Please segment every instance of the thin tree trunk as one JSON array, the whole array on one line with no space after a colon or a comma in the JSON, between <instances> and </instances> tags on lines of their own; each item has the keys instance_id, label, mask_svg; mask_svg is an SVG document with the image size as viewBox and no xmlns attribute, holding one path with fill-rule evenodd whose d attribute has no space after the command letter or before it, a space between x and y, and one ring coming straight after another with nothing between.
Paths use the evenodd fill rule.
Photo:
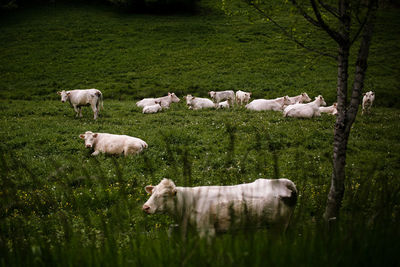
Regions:
<instances>
[{"instance_id":1,"label":"thin tree trunk","mask_svg":"<svg viewBox=\"0 0 400 267\"><path fill-rule=\"evenodd\" d=\"M347 117L346 113L348 84L348 71L350 47L350 27L349 2L346 0L340 0L338 8L340 15L341 26L340 31L341 41L339 42L338 61L337 103L337 107L338 113L335 125L334 133L333 152L333 167L330 190L328 196L326 208L324 215L325 220L329 221L330 220L338 217L345 189L344 183L345 177L346 154L348 137L347 127Z\"/></svg>"},{"instance_id":2,"label":"thin tree trunk","mask_svg":"<svg viewBox=\"0 0 400 267\"><path fill-rule=\"evenodd\" d=\"M327 220L334 218L338 216L345 188L344 186L345 176L346 154L348 135L346 132L346 110L347 100L348 78L348 70L349 46L343 46L339 48L338 65L338 77L337 100L337 105L338 113L335 125L333 149L333 168L330 191L329 191L327 204L324 217Z\"/></svg>"},{"instance_id":3,"label":"thin tree trunk","mask_svg":"<svg viewBox=\"0 0 400 267\"><path fill-rule=\"evenodd\" d=\"M329 221L338 218L341 205L345 189L344 185L345 177L346 155L347 145L351 127L355 120L361 100L361 96L363 89L364 81L367 68L367 62L371 40L373 25L375 20L376 4L371 4L372 11L365 26L363 33L356 64L356 71L352 91L351 101L348 109L346 109L347 103L347 69L344 68L348 66L348 55L349 49L346 49L346 46L341 46L339 50L338 85L337 99L338 101L338 115L335 126L333 160L333 168L331 185L328 197L326 209L324 215L325 220Z\"/></svg>"}]
</instances>

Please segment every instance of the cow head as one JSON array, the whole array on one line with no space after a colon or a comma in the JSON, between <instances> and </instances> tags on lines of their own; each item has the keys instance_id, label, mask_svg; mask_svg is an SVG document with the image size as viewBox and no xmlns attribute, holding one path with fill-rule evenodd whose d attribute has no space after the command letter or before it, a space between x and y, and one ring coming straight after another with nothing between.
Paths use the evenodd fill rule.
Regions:
<instances>
[{"instance_id":1,"label":"cow head","mask_svg":"<svg viewBox=\"0 0 400 267\"><path fill-rule=\"evenodd\" d=\"M177 103L181 100L174 94L176 93L168 93L168 95L171 99L172 102Z\"/></svg>"},{"instance_id":2,"label":"cow head","mask_svg":"<svg viewBox=\"0 0 400 267\"><path fill-rule=\"evenodd\" d=\"M364 96L364 98L368 99L373 101L375 96L373 91L368 91L370 92L367 92L363 94Z\"/></svg>"},{"instance_id":3,"label":"cow head","mask_svg":"<svg viewBox=\"0 0 400 267\"><path fill-rule=\"evenodd\" d=\"M316 97L315 96L315 100L318 104L319 102L319 106L326 106L326 103L322 95L320 95Z\"/></svg>"},{"instance_id":4,"label":"cow head","mask_svg":"<svg viewBox=\"0 0 400 267\"><path fill-rule=\"evenodd\" d=\"M290 105L291 103L291 99L290 101L289 95L288 97L287 95L283 97L283 106L286 105Z\"/></svg>"},{"instance_id":5,"label":"cow head","mask_svg":"<svg viewBox=\"0 0 400 267\"><path fill-rule=\"evenodd\" d=\"M191 101L195 98L193 96L189 94L190 95L188 95L184 97L186 100L186 104L189 105L191 104Z\"/></svg>"},{"instance_id":6,"label":"cow head","mask_svg":"<svg viewBox=\"0 0 400 267\"><path fill-rule=\"evenodd\" d=\"M311 99L306 92L304 92L301 94L301 98L302 102L310 102L311 100Z\"/></svg>"},{"instance_id":7,"label":"cow head","mask_svg":"<svg viewBox=\"0 0 400 267\"><path fill-rule=\"evenodd\" d=\"M216 92L212 91L210 91L209 94L212 99L214 99L214 98L216 94Z\"/></svg>"},{"instance_id":8,"label":"cow head","mask_svg":"<svg viewBox=\"0 0 400 267\"><path fill-rule=\"evenodd\" d=\"M60 92L60 91L56 93L59 94L61 97L61 102L63 102L63 103L67 101L69 99L70 93L71 92L67 91L63 90L63 91Z\"/></svg>"},{"instance_id":9,"label":"cow head","mask_svg":"<svg viewBox=\"0 0 400 267\"><path fill-rule=\"evenodd\" d=\"M333 109L334 107L332 114L333 115L337 115L338 114L337 107L337 102L333 103Z\"/></svg>"},{"instance_id":10,"label":"cow head","mask_svg":"<svg viewBox=\"0 0 400 267\"><path fill-rule=\"evenodd\" d=\"M165 212L174 208L175 202L176 193L177 193L176 187L172 180L164 178L157 186L153 186L149 185L145 187L145 191L151 195L147 202L143 205L142 210L148 214L161 213Z\"/></svg>"},{"instance_id":11,"label":"cow head","mask_svg":"<svg viewBox=\"0 0 400 267\"><path fill-rule=\"evenodd\" d=\"M92 148L94 144L95 143L98 136L98 134L90 131L86 131L85 134L80 134L80 138L85 140L85 147L88 148Z\"/></svg>"}]
</instances>

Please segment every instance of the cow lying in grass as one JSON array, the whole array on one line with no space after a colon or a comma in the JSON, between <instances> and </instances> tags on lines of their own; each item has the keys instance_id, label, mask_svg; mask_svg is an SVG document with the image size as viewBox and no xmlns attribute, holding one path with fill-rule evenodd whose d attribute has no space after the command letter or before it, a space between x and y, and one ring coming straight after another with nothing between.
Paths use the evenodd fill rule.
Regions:
<instances>
[{"instance_id":1,"label":"cow lying in grass","mask_svg":"<svg viewBox=\"0 0 400 267\"><path fill-rule=\"evenodd\" d=\"M290 105L285 108L283 113L284 117L310 118L320 116L320 112L319 107L321 106L325 106L326 104L323 97L320 95L316 97L314 101L306 104L298 104Z\"/></svg>"},{"instance_id":2,"label":"cow lying in grass","mask_svg":"<svg viewBox=\"0 0 400 267\"><path fill-rule=\"evenodd\" d=\"M154 105L157 103L155 102L160 102L162 107L165 108L169 108L172 102L173 103L177 103L181 100L174 94L176 93L168 93L168 95L163 97L155 98L145 98L141 100L136 103L137 106L143 108L146 106Z\"/></svg>"},{"instance_id":3,"label":"cow lying in grass","mask_svg":"<svg viewBox=\"0 0 400 267\"><path fill-rule=\"evenodd\" d=\"M94 152L92 154L94 157L100 153L113 154L123 154L126 156L132 154L137 154L144 150L148 146L146 142L138 138L125 135L119 135L104 133L94 133L88 130L85 134L81 134L80 138L85 140L85 148L93 148Z\"/></svg>"},{"instance_id":4,"label":"cow lying in grass","mask_svg":"<svg viewBox=\"0 0 400 267\"><path fill-rule=\"evenodd\" d=\"M82 117L82 112L81 107L90 105L93 111L95 120L97 119L100 108L103 108L103 96L100 90L94 89L76 89L78 90L64 91L56 92L61 96L61 100L64 104L64 102L68 101L74 109L76 113L76 117Z\"/></svg>"},{"instance_id":5,"label":"cow lying in grass","mask_svg":"<svg viewBox=\"0 0 400 267\"><path fill-rule=\"evenodd\" d=\"M311 101L311 98L309 97L307 93L303 92L303 93L297 96L291 97L289 97L291 103L289 104L293 105L291 104L302 103L306 103Z\"/></svg>"},{"instance_id":6,"label":"cow lying in grass","mask_svg":"<svg viewBox=\"0 0 400 267\"><path fill-rule=\"evenodd\" d=\"M285 97L281 97L274 99L258 99L254 100L245 106L247 109L255 111L265 111L269 110L276 111L282 111L285 105L290 105L290 100L288 96L283 96Z\"/></svg>"},{"instance_id":7,"label":"cow lying in grass","mask_svg":"<svg viewBox=\"0 0 400 267\"><path fill-rule=\"evenodd\" d=\"M321 113L325 113L333 115L336 115L338 113L337 110L337 104L336 102L334 103L330 106L326 107L319 107L320 114Z\"/></svg>"},{"instance_id":8,"label":"cow lying in grass","mask_svg":"<svg viewBox=\"0 0 400 267\"><path fill-rule=\"evenodd\" d=\"M188 95L183 98L186 99L186 102L189 109L197 110L207 108L216 108L216 104L214 104L214 102L209 99L205 98L195 97L191 95Z\"/></svg>"},{"instance_id":9,"label":"cow lying in grass","mask_svg":"<svg viewBox=\"0 0 400 267\"><path fill-rule=\"evenodd\" d=\"M143 107L143 112L142 110L143 114L145 114L156 113L162 110L161 101L155 101L156 104Z\"/></svg>"},{"instance_id":10,"label":"cow lying in grass","mask_svg":"<svg viewBox=\"0 0 400 267\"><path fill-rule=\"evenodd\" d=\"M197 230L201 236L212 236L218 232L225 232L231 229L240 229L244 227L256 228L265 226L281 230L285 230L288 224L296 203L297 197L297 189L293 182L287 179L258 179L252 183L227 186L177 187L170 179L164 179L156 186L146 186L145 189L151 195L147 202L142 206L143 211L149 214L160 213L167 213L173 217L182 228L188 226Z\"/></svg>"}]
</instances>

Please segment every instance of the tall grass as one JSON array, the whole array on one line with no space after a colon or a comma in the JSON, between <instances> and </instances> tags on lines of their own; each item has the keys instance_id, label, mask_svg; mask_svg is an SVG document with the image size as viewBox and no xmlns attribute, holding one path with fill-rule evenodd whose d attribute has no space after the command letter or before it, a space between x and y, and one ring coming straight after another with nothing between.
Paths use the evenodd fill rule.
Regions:
<instances>
[{"instance_id":1,"label":"tall grass","mask_svg":"<svg viewBox=\"0 0 400 267\"><path fill-rule=\"evenodd\" d=\"M377 108L371 117L360 117L355 124L349 146L348 183L340 223L327 232L321 217L325 206L331 171L330 148L334 118L326 115L314 120L283 119L281 113L267 112L254 113L242 109L197 111L187 110L183 103L174 104L170 110L152 115L141 114L130 102L108 101L106 109L98 121L93 121L90 116L75 120L72 108L53 101L37 103L32 101L2 101L1 137L4 142L0 152L1 202L1 260L3 266L52 264L63 265L205 265L219 266L227 264L248 265L270 264L329 265L388 265L395 264L395 257L399 242L399 182L396 173L399 169L398 114L393 110ZM179 186L234 184L253 181L257 178L287 177L295 182L299 191L298 202L287 233L281 236L262 230L230 233L218 236L209 243L190 233L188 238L182 239L180 235L167 236L169 225L175 223L166 215L145 216L140 209L148 197L143 188L149 184L156 184L164 177L171 178ZM143 138L150 146L144 153L136 157L100 156L92 157L77 135L87 130L102 130L117 133L125 133ZM371 136L379 136L379 140L371 143ZM153 125L161 125L157 131Z\"/></svg>"}]
</instances>

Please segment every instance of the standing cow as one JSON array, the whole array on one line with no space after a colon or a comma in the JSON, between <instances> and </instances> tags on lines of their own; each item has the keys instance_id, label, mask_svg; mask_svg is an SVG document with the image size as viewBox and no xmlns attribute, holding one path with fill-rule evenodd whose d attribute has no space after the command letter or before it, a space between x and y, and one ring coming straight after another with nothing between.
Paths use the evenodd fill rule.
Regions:
<instances>
[{"instance_id":1,"label":"standing cow","mask_svg":"<svg viewBox=\"0 0 400 267\"><path fill-rule=\"evenodd\" d=\"M142 206L143 211L149 214L160 213L169 213L184 229L188 226L197 230L201 236L212 236L217 232L225 232L233 228L252 227L256 228L266 226L281 230L285 230L288 224L296 203L297 197L297 190L295 184L291 181L287 179L258 179L252 183L227 186L176 187L172 180L164 179L156 186L146 186L145 189L151 195L147 202Z\"/></svg>"},{"instance_id":2,"label":"standing cow","mask_svg":"<svg viewBox=\"0 0 400 267\"><path fill-rule=\"evenodd\" d=\"M233 107L235 99L235 95L234 91L230 90L225 90L227 91L210 91L209 94L215 103L218 103L222 101L226 100L228 101L230 106Z\"/></svg>"},{"instance_id":3,"label":"standing cow","mask_svg":"<svg viewBox=\"0 0 400 267\"><path fill-rule=\"evenodd\" d=\"M74 109L76 113L76 117L82 117L82 112L81 107L90 105L93 111L95 120L97 119L100 108L103 108L103 96L100 90L96 89L78 89L76 90L56 92L61 96L61 102L66 102L67 100Z\"/></svg>"},{"instance_id":4,"label":"standing cow","mask_svg":"<svg viewBox=\"0 0 400 267\"><path fill-rule=\"evenodd\" d=\"M236 103L239 105L248 104L251 97L252 92L245 92L240 90L236 92Z\"/></svg>"},{"instance_id":5,"label":"standing cow","mask_svg":"<svg viewBox=\"0 0 400 267\"><path fill-rule=\"evenodd\" d=\"M364 115L366 113L370 113L370 110L373 104L375 97L375 95L373 91L369 91L369 92L363 94L362 107L362 115Z\"/></svg>"}]
</instances>

